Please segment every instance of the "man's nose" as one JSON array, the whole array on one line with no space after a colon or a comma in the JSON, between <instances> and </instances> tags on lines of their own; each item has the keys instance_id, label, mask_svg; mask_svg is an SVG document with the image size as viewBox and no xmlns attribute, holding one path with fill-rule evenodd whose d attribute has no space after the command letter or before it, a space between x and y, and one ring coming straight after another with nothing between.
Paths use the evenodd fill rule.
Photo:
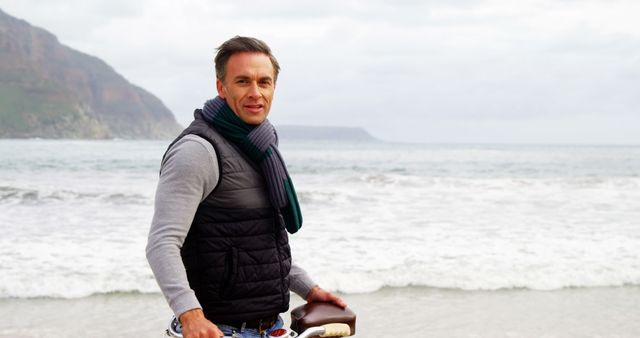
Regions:
<instances>
[{"instance_id":1,"label":"man's nose","mask_svg":"<svg viewBox=\"0 0 640 338\"><path fill-rule=\"evenodd\" d=\"M249 94L248 94L250 98L259 98L261 95L260 89L257 83L253 82L255 83L252 83L249 89Z\"/></svg>"}]
</instances>

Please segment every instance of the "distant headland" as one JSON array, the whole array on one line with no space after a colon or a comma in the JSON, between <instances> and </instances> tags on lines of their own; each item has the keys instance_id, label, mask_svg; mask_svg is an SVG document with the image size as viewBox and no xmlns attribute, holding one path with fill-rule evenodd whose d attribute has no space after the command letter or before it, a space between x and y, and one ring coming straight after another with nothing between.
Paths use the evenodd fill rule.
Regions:
<instances>
[{"instance_id":1,"label":"distant headland","mask_svg":"<svg viewBox=\"0 0 640 338\"><path fill-rule=\"evenodd\" d=\"M281 125L276 127L280 138L284 140L308 140L319 141L323 140L332 141L347 141L370 142L380 141L364 130L366 129L355 127L339 127L317 126L282 125Z\"/></svg>"}]
</instances>

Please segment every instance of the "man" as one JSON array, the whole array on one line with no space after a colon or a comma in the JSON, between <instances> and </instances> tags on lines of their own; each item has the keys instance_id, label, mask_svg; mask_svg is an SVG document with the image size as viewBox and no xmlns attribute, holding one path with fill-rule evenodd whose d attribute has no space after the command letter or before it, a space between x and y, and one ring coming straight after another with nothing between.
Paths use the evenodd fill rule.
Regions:
<instances>
[{"instance_id":1,"label":"man","mask_svg":"<svg viewBox=\"0 0 640 338\"><path fill-rule=\"evenodd\" d=\"M245 337L260 337L283 325L278 314L288 310L289 289L310 302L332 302L342 307L347 306L340 298L318 287L301 268L292 263L287 232L294 233L301 227L302 220L294 187L278 150L276 132L267 120L277 81L279 66L269 47L259 39L237 36L221 44L215 59L217 98L207 101L202 110L196 110L194 121L169 147L162 161L160 177L156 193L155 208L146 251L148 260L160 287L174 313L180 320L185 338L217 337L238 333Z\"/></svg>"}]
</instances>

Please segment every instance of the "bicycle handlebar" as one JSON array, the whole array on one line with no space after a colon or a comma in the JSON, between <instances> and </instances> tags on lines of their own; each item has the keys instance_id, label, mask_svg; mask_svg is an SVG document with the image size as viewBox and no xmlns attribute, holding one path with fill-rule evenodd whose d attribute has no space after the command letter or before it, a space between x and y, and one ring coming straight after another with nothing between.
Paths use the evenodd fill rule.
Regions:
<instances>
[{"instance_id":1,"label":"bicycle handlebar","mask_svg":"<svg viewBox=\"0 0 640 338\"><path fill-rule=\"evenodd\" d=\"M341 323L332 323L309 328L297 336L297 338L306 338L314 336L327 337L346 337L351 335L351 331L349 325ZM170 337L179 338L183 338L181 326L177 318L173 317L169 324L169 326L166 330L166 335ZM236 338L233 336L225 336L221 338Z\"/></svg>"},{"instance_id":2,"label":"bicycle handlebar","mask_svg":"<svg viewBox=\"0 0 640 338\"><path fill-rule=\"evenodd\" d=\"M315 327L309 328L299 335L298 338L305 338L314 336L327 337L346 337L351 335L351 331L349 325L341 323L333 323Z\"/></svg>"}]
</instances>

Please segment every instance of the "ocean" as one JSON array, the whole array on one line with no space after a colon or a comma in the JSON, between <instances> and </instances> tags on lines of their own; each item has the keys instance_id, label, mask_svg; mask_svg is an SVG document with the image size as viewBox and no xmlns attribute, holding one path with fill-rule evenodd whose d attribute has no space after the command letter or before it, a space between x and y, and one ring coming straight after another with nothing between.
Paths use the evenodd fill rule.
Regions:
<instances>
[{"instance_id":1,"label":"ocean","mask_svg":"<svg viewBox=\"0 0 640 338\"><path fill-rule=\"evenodd\" d=\"M281 148L298 193L304 219L302 230L290 237L295 262L305 268L320 285L352 299L371 299L366 295L475 293L500 295L519 290L539 294L564 290L567 296L578 290L622 290L633 297L632 310L640 317L640 153L640 146L570 145L431 145L391 143L301 142L283 141ZM46 300L76 300L133 295L158 298L159 291L144 255L161 158L168 141L35 140L0 140L0 307ZM618 333L620 337L640 335L640 327L634 326ZM20 331L25 336L42 336L29 331Z\"/></svg>"}]
</instances>

